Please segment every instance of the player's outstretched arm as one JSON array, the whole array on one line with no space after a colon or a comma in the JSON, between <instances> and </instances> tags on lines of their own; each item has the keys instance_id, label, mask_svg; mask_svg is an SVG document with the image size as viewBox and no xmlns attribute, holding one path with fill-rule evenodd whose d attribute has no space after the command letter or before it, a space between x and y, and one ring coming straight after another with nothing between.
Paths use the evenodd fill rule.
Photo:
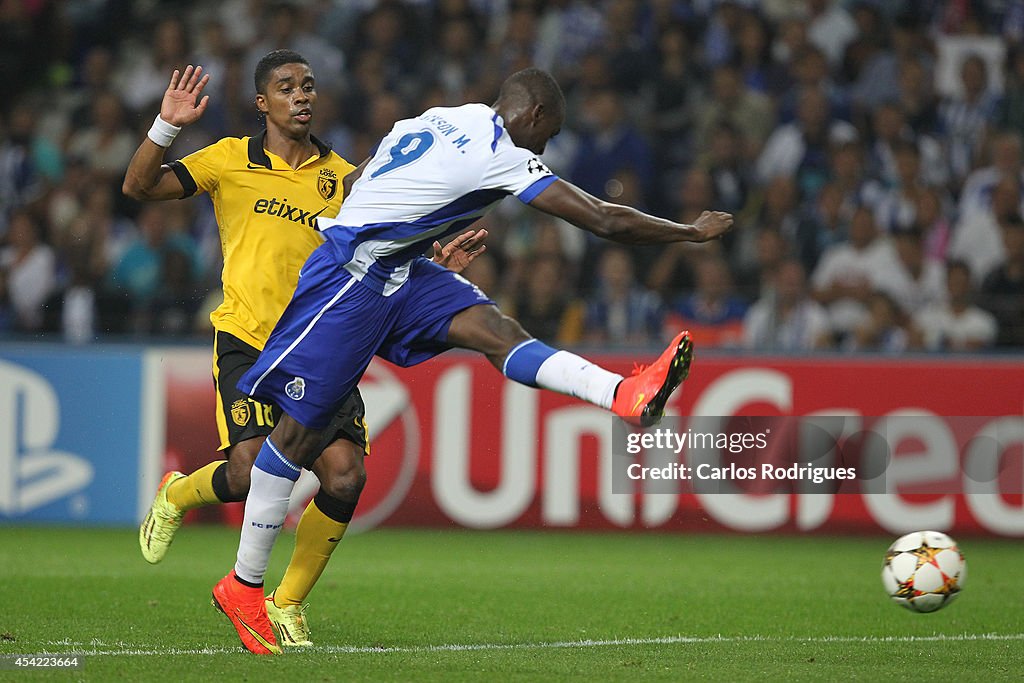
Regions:
<instances>
[{"instance_id":1,"label":"player's outstretched arm","mask_svg":"<svg viewBox=\"0 0 1024 683\"><path fill-rule=\"evenodd\" d=\"M730 229L734 220L731 214L715 211L704 211L692 225L678 223L646 214L633 208L600 200L568 182L558 179L530 202L531 206L567 221L602 238L626 244L649 244L684 241L693 242L705 242L719 237Z\"/></svg>"},{"instance_id":2,"label":"player's outstretched arm","mask_svg":"<svg viewBox=\"0 0 1024 683\"><path fill-rule=\"evenodd\" d=\"M209 74L202 74L202 67L189 65L184 72L174 71L162 100L160 114L146 138L138 148L128 166L122 189L124 194L138 200L151 201L182 198L185 189L170 168L162 163L165 151L181 127L191 124L200 118L208 106L209 96L204 96L196 102L209 80Z\"/></svg>"},{"instance_id":3,"label":"player's outstretched arm","mask_svg":"<svg viewBox=\"0 0 1024 683\"><path fill-rule=\"evenodd\" d=\"M442 247L439 241L433 242L434 254L431 260L456 273L460 273L478 256L487 249L483 242L488 235L488 231L484 229L467 231L456 237L446 245Z\"/></svg>"}]
</instances>

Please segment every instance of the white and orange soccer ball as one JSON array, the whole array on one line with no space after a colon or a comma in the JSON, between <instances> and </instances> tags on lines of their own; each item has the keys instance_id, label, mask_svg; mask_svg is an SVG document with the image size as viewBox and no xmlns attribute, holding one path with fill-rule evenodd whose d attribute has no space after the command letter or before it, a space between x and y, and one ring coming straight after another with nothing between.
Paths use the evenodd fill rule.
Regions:
<instances>
[{"instance_id":1,"label":"white and orange soccer ball","mask_svg":"<svg viewBox=\"0 0 1024 683\"><path fill-rule=\"evenodd\" d=\"M966 576L966 562L955 541L946 534L935 531L916 531L900 537L886 551L882 569L882 581L886 591L893 601L915 612L933 612L945 606L958 596L963 587Z\"/></svg>"}]
</instances>

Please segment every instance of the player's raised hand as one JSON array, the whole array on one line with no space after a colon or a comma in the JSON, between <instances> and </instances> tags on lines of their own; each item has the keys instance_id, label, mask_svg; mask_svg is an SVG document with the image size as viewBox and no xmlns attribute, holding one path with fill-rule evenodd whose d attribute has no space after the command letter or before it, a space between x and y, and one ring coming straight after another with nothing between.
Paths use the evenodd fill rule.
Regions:
<instances>
[{"instance_id":1,"label":"player's raised hand","mask_svg":"<svg viewBox=\"0 0 1024 683\"><path fill-rule=\"evenodd\" d=\"M484 229L475 231L471 230L461 234L443 247L439 242L435 240L433 261L457 273L461 272L467 266L478 256L486 251L486 246L482 243L488 235L488 231Z\"/></svg>"},{"instance_id":2,"label":"player's raised hand","mask_svg":"<svg viewBox=\"0 0 1024 683\"><path fill-rule=\"evenodd\" d=\"M173 73L161 104L160 117L169 124L176 126L184 126L192 123L199 119L207 107L209 99L208 95L198 99L209 80L209 74L202 74L203 67L188 65L183 73L176 69Z\"/></svg>"},{"instance_id":3,"label":"player's raised hand","mask_svg":"<svg viewBox=\"0 0 1024 683\"><path fill-rule=\"evenodd\" d=\"M696 238L692 241L701 242L705 242L718 238L732 227L734 218L730 213L715 211L704 211L693 224L697 229L697 233Z\"/></svg>"}]
</instances>

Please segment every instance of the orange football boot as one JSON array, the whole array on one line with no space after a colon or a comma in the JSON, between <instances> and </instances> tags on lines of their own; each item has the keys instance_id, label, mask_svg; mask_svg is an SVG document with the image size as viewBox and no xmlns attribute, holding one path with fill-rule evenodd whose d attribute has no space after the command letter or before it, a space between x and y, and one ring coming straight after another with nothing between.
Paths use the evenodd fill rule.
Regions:
<instances>
[{"instance_id":1,"label":"orange football boot","mask_svg":"<svg viewBox=\"0 0 1024 683\"><path fill-rule=\"evenodd\" d=\"M249 587L236 580L234 569L215 585L212 592L212 605L229 618L244 646L253 654L281 654L281 649L277 644L267 613L263 589L259 587Z\"/></svg>"},{"instance_id":2,"label":"orange football boot","mask_svg":"<svg viewBox=\"0 0 1024 683\"><path fill-rule=\"evenodd\" d=\"M673 339L669 346L654 363L648 366L639 365L635 366L632 376L623 379L617 388L611 410L628 422L645 427L657 424L663 415L665 405L672 392L687 378L693 355L693 345L688 331L683 331Z\"/></svg>"}]
</instances>

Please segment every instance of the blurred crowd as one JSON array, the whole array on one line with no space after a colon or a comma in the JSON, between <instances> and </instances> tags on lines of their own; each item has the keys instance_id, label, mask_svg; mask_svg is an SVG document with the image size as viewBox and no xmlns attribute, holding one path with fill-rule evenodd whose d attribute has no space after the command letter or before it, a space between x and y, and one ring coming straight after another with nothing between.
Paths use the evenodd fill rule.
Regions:
<instances>
[{"instance_id":1,"label":"blurred crowd","mask_svg":"<svg viewBox=\"0 0 1024 683\"><path fill-rule=\"evenodd\" d=\"M199 123L179 134L166 156L174 160L220 138L258 133L252 76L256 61L269 50L286 47L304 54L315 72L319 97L313 133L357 165L396 121L433 106L492 101L504 76L532 64L554 72L568 98L567 122L543 158L556 173L597 196L688 223L709 208L735 213L734 231L716 244L624 249L507 200L479 225L490 230L489 249L465 273L538 337L561 345L655 345L688 326L702 345L789 353L818 349L882 351L1024 349L1024 0L549 0L225 0L0 0L0 337L60 338L80 342L116 336L208 337L208 314L219 302L222 253L209 199L139 205L119 193L126 165L151 124L172 69L199 63L210 73L210 107Z\"/></svg>"}]
</instances>

